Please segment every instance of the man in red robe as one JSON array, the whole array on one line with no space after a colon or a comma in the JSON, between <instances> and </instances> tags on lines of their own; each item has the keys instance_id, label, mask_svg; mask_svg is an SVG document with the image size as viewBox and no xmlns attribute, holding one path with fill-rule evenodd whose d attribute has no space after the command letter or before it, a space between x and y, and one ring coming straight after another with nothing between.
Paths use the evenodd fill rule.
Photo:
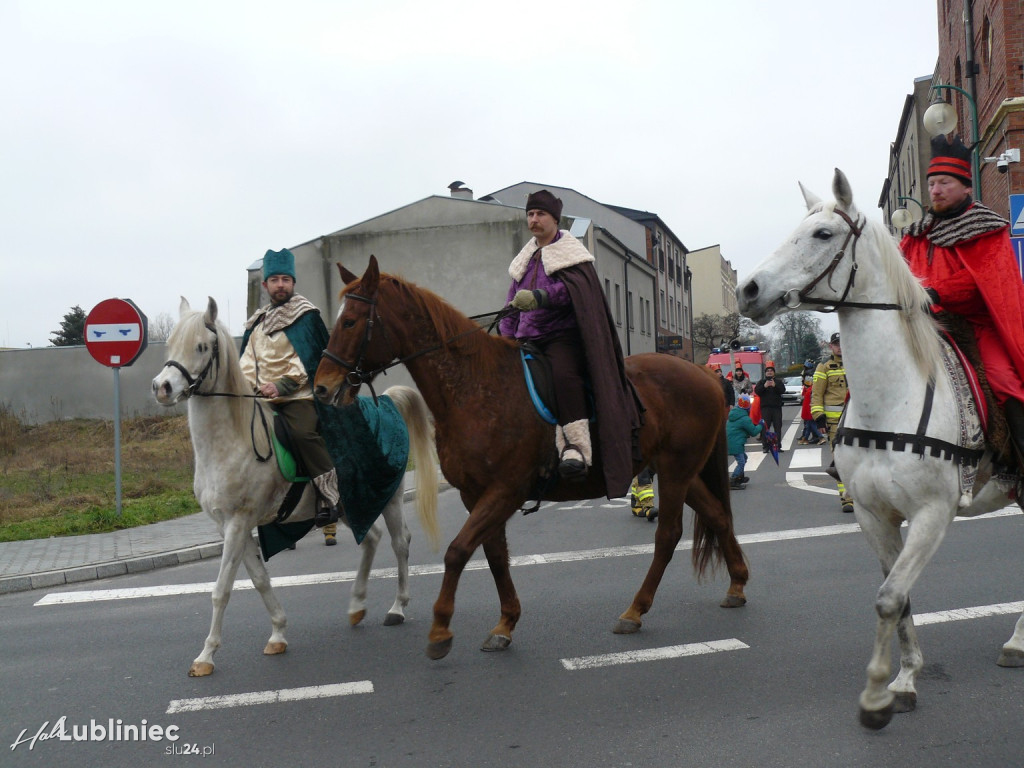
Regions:
<instances>
[{"instance_id":1,"label":"man in red robe","mask_svg":"<svg viewBox=\"0 0 1024 768\"><path fill-rule=\"evenodd\" d=\"M900 247L913 273L922 280L937 308L962 316L970 323L975 335L988 380L997 401L1004 409L1019 462L1024 463L1024 286L1009 239L1008 222L986 207L972 200L970 150L958 139L939 136L932 139L932 158L927 175L931 207L923 219L911 226Z\"/></svg>"}]
</instances>

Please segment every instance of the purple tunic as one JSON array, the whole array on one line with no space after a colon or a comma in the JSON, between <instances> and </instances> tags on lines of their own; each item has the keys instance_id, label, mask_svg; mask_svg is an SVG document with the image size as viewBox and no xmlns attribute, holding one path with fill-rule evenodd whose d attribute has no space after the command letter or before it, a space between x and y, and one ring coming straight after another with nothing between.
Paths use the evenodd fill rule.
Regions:
<instances>
[{"instance_id":1,"label":"purple tunic","mask_svg":"<svg viewBox=\"0 0 1024 768\"><path fill-rule=\"evenodd\" d=\"M502 319L499 325L499 333L504 336L522 340L537 340L575 328L577 324L570 296L565 284L560 280L547 274L541 261L541 247L534 254L521 280L513 280L508 292L507 302L511 302L517 291L524 289L530 290L543 289L548 293L547 303L545 307L527 311L514 311Z\"/></svg>"}]
</instances>

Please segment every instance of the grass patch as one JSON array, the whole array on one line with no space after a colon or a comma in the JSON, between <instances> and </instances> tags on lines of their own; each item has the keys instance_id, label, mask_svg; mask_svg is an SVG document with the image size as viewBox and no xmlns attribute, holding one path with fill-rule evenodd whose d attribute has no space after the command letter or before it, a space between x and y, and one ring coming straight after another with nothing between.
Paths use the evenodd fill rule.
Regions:
<instances>
[{"instance_id":1,"label":"grass patch","mask_svg":"<svg viewBox=\"0 0 1024 768\"><path fill-rule=\"evenodd\" d=\"M113 422L98 420L60 420L36 426L25 426L10 409L0 402L0 542L105 532L171 519L200 511L192 491L194 463L186 416L146 417L121 421L122 515L116 515Z\"/></svg>"}]
</instances>

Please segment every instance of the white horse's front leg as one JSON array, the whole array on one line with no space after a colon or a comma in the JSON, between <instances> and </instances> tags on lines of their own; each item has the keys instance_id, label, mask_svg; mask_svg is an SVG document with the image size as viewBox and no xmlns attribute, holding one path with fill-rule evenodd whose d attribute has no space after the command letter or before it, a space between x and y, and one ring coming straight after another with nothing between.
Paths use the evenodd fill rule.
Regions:
<instances>
[{"instance_id":1,"label":"white horse's front leg","mask_svg":"<svg viewBox=\"0 0 1024 768\"><path fill-rule=\"evenodd\" d=\"M288 644L284 634L287 622L285 613L281 604L272 589L270 577L260 556L258 545L252 536L251 531L246 538L243 559L246 569L255 588L260 595L270 616L272 627L272 633L264 650L265 655L274 655L284 653Z\"/></svg>"},{"instance_id":2,"label":"white horse's front leg","mask_svg":"<svg viewBox=\"0 0 1024 768\"><path fill-rule=\"evenodd\" d=\"M224 543L219 572L212 593L213 612L210 630L201 653L192 663L188 675L194 677L207 676L214 671L213 656L220 645L223 618L237 572L245 550L245 540L250 534L243 521L236 516L231 516L223 527ZM214 514L215 519L220 519L220 514Z\"/></svg>"},{"instance_id":3,"label":"white horse's front leg","mask_svg":"<svg viewBox=\"0 0 1024 768\"><path fill-rule=\"evenodd\" d=\"M351 591L349 607L349 618L351 626L356 626L365 618L366 610L366 601L369 576L382 533L382 529L379 521L375 521L360 544L361 559Z\"/></svg>"},{"instance_id":4,"label":"white horse's front leg","mask_svg":"<svg viewBox=\"0 0 1024 768\"><path fill-rule=\"evenodd\" d=\"M395 494L389 502L382 515L389 532L392 548L396 558L398 579L398 589L395 602L385 617L384 625L391 626L403 623L405 619L404 611L410 601L409 578L409 557L411 534L406 524L403 509L404 484L400 484Z\"/></svg>"}]
</instances>

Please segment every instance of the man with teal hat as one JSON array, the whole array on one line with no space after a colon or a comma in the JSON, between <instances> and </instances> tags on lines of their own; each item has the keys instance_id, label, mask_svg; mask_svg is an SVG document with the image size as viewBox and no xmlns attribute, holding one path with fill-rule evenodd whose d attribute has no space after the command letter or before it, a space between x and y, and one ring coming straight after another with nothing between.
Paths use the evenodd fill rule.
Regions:
<instances>
[{"instance_id":1,"label":"man with teal hat","mask_svg":"<svg viewBox=\"0 0 1024 768\"><path fill-rule=\"evenodd\" d=\"M252 387L253 391L267 398L276 414L282 419L292 440L292 449L310 475L320 501L315 519L318 528L336 523L341 515L337 473L324 440L318 431L318 415L313 401L312 382L329 335L317 307L304 297L295 293L295 258L289 249L278 251L267 250L263 262L263 287L270 298L270 303L260 308L246 322L240 362L243 374Z\"/></svg>"}]
</instances>

